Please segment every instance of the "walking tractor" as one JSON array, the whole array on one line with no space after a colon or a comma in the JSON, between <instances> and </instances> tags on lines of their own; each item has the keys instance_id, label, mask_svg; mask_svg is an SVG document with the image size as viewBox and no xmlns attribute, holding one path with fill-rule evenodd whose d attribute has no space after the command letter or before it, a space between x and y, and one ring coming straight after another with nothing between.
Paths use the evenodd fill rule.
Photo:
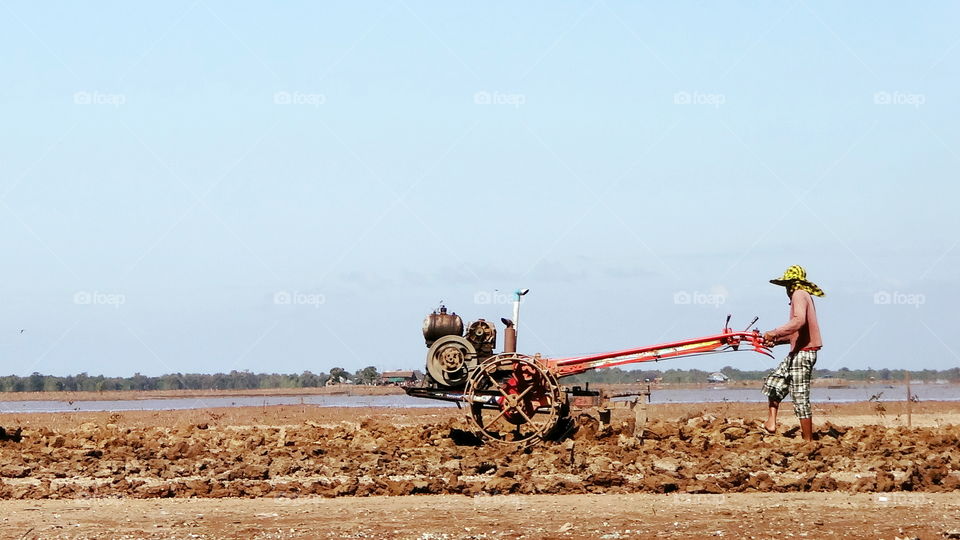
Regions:
<instances>
[{"instance_id":1,"label":"walking tractor","mask_svg":"<svg viewBox=\"0 0 960 540\"><path fill-rule=\"evenodd\" d=\"M532 356L518 353L516 348L521 299L530 289L521 289L514 292L513 319L500 319L505 326L503 352L494 353L497 337L496 324L481 318L464 327L461 317L441 306L424 320L423 333L428 349L426 360L426 375L423 385L405 389L410 396L453 402L465 407L468 421L477 435L483 439L519 445L529 445L561 435L570 424L569 416L572 402L584 397L597 397L599 393L578 387L568 388L559 382L564 378L595 369L676 358L736 351L752 351L773 357L758 329L752 329L757 317L742 331L731 331L729 314L721 334L618 351L562 358L545 358L538 354Z\"/></svg>"}]
</instances>

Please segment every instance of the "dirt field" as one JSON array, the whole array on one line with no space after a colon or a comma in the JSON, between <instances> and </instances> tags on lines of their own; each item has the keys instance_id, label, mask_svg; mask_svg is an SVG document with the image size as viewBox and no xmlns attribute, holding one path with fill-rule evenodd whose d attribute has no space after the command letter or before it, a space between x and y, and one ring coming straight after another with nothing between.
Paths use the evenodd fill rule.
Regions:
<instances>
[{"instance_id":1,"label":"dirt field","mask_svg":"<svg viewBox=\"0 0 960 540\"><path fill-rule=\"evenodd\" d=\"M873 403L817 406L818 442L800 442L788 406L783 430L777 435L764 434L757 423L763 410L755 404L654 405L643 439L633 438L632 415L617 410L611 427L602 429L593 418L581 417L577 433L569 440L520 452L495 446L475 446L456 408L408 409L345 409L296 406L156 412L0 415L0 426L23 429L18 440L0 441L0 536L12 538L304 538L316 537L393 538L617 538L663 536L807 537L941 538L960 529L960 403L914 403L913 428L890 402L880 412Z\"/></svg>"},{"instance_id":2,"label":"dirt field","mask_svg":"<svg viewBox=\"0 0 960 540\"><path fill-rule=\"evenodd\" d=\"M960 497L954 494L848 494L842 493L786 494L755 493L718 495L566 495L486 496L438 495L401 497L265 499L110 499L46 501L0 501L0 538L41 538L182 539L371 538L434 540L459 539L582 538L605 539L650 538L863 538L892 540L896 538L943 539L960 528Z\"/></svg>"}]
</instances>

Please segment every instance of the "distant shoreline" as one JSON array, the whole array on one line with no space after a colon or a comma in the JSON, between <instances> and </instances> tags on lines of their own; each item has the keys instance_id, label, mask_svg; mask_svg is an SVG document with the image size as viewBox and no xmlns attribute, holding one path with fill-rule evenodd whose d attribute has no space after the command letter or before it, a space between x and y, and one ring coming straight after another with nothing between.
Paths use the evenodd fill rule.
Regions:
<instances>
[{"instance_id":1,"label":"distant shoreline","mask_svg":"<svg viewBox=\"0 0 960 540\"><path fill-rule=\"evenodd\" d=\"M318 395L329 396L338 395L361 396L404 394L403 388L393 386L338 385L326 387L254 389L196 390L149 390L139 391L133 390L89 391L78 392L74 391L44 392L0 392L0 401L105 401L218 397L294 396Z\"/></svg>"}]
</instances>

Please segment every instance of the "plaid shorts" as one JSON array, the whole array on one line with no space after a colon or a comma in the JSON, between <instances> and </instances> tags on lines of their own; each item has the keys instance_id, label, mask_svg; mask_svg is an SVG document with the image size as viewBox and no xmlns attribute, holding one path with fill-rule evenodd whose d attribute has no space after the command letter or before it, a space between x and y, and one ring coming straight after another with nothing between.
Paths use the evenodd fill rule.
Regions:
<instances>
[{"instance_id":1,"label":"plaid shorts","mask_svg":"<svg viewBox=\"0 0 960 540\"><path fill-rule=\"evenodd\" d=\"M780 402L789 393L793 395L794 411L798 418L812 418L812 413L810 403L810 390L812 373L817 357L817 351L801 351L788 354L788 355L765 380L761 391L771 399Z\"/></svg>"}]
</instances>

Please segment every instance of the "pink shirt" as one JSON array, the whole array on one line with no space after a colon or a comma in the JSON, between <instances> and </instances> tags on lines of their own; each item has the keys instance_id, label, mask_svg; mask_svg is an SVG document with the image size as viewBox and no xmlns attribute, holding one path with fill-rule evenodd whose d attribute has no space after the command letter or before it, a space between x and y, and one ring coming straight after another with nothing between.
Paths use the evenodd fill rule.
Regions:
<instances>
[{"instance_id":1,"label":"pink shirt","mask_svg":"<svg viewBox=\"0 0 960 540\"><path fill-rule=\"evenodd\" d=\"M807 348L822 348L822 342L814 304L812 296L806 291L797 289L792 295L791 300L790 320L782 326L772 330L778 343L785 343L789 340L792 352Z\"/></svg>"}]
</instances>

